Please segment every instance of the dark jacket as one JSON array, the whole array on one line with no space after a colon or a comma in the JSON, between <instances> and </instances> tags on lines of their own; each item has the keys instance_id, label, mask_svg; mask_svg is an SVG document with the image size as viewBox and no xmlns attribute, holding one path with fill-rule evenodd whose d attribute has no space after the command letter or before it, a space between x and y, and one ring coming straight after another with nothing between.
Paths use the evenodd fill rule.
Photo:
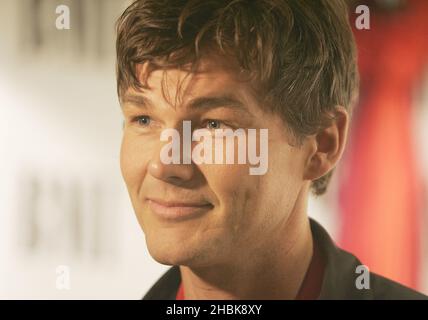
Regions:
<instances>
[{"instance_id":1,"label":"dark jacket","mask_svg":"<svg viewBox=\"0 0 428 320\"><path fill-rule=\"evenodd\" d=\"M356 273L356 267L362 264L355 256L337 247L332 240L325 229L313 219L310 219L310 223L314 241L316 241L325 263L323 281L319 297L318 299L360 299L364 300L381 299L428 299L428 297L398 283L371 272L370 273L369 289L357 289L356 280L360 273ZM181 279L180 271L178 266L173 266L156 282L143 298L143 300L175 300L176 295Z\"/></svg>"}]
</instances>

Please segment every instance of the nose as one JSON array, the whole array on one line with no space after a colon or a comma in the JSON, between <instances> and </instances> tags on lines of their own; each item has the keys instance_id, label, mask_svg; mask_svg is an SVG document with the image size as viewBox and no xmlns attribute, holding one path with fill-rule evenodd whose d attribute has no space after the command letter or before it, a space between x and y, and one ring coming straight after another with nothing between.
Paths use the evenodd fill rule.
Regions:
<instances>
[{"instance_id":1,"label":"nose","mask_svg":"<svg viewBox=\"0 0 428 320\"><path fill-rule=\"evenodd\" d=\"M184 183L190 181L194 178L195 172L195 165L193 162L189 164L184 164L182 160L179 165L174 163L168 164L164 163L161 159L160 153L160 149L156 152L155 152L152 157L148 164L148 173L157 179L162 180L166 182L177 184Z\"/></svg>"}]
</instances>

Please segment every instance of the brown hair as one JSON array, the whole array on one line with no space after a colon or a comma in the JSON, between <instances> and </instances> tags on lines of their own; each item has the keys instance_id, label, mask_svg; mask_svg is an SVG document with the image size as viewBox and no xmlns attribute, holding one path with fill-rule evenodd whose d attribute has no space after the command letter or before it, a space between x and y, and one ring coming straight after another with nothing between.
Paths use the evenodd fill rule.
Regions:
<instances>
[{"instance_id":1,"label":"brown hair","mask_svg":"<svg viewBox=\"0 0 428 320\"><path fill-rule=\"evenodd\" d=\"M348 9L345 0L202 0L137 0L126 9L117 22L117 82L119 98L128 87L139 89L145 85L138 81L136 66L148 62L153 68L178 67L198 62L204 48L213 46L221 52L233 55L237 60L241 69L254 75L263 90L264 103L270 111L277 112L300 142L307 135L313 134L330 123L336 106L340 105L346 107L350 113L357 97L359 79L356 62L356 48L348 17ZM312 192L317 195L324 194L333 171L312 182Z\"/></svg>"}]
</instances>

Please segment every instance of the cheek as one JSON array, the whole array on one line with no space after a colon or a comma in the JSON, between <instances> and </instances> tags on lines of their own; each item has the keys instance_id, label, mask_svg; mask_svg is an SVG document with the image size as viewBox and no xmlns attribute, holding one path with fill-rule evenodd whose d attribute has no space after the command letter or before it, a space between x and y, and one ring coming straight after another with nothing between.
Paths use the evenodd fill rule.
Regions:
<instances>
[{"instance_id":1,"label":"cheek","mask_svg":"<svg viewBox=\"0 0 428 320\"><path fill-rule=\"evenodd\" d=\"M269 155L269 170L265 177L265 182L263 186L260 187L265 195L266 201L272 208L281 208L284 214L286 214L293 209L298 194L303 182L303 177L304 159L300 150L285 144L273 146Z\"/></svg>"},{"instance_id":2,"label":"cheek","mask_svg":"<svg viewBox=\"0 0 428 320\"><path fill-rule=\"evenodd\" d=\"M148 161L147 156L148 153L142 149L142 144L136 139L129 135L124 134L122 141L120 153L120 162L121 172L125 182L130 192L140 184L145 175L146 170Z\"/></svg>"},{"instance_id":3,"label":"cheek","mask_svg":"<svg viewBox=\"0 0 428 320\"><path fill-rule=\"evenodd\" d=\"M259 186L263 183L264 176L254 176L249 174L249 166L245 165L209 165L201 169L206 179L208 186L216 196L218 209L218 218L226 224L232 233L238 233L244 226L252 223L256 217L253 213L258 203L261 199L259 196L260 190Z\"/></svg>"},{"instance_id":4,"label":"cheek","mask_svg":"<svg viewBox=\"0 0 428 320\"><path fill-rule=\"evenodd\" d=\"M243 183L248 175L248 167L244 165L228 164L214 164L210 165L200 166L200 169L204 176L207 182L208 186L216 195L221 203L227 198L232 197L238 190L243 188Z\"/></svg>"},{"instance_id":5,"label":"cheek","mask_svg":"<svg viewBox=\"0 0 428 320\"><path fill-rule=\"evenodd\" d=\"M304 162L304 154L303 150L297 147L292 146L287 143L283 142L283 143L274 142L270 148L269 158L269 162L270 174L277 176L280 181L289 183L294 182L301 180L303 176Z\"/></svg>"}]
</instances>

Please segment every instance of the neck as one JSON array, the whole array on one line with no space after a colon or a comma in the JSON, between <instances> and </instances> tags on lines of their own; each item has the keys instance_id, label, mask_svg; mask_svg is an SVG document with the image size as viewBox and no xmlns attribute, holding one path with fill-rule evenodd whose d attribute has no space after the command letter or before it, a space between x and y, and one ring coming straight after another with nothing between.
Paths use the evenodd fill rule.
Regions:
<instances>
[{"instance_id":1,"label":"neck","mask_svg":"<svg viewBox=\"0 0 428 320\"><path fill-rule=\"evenodd\" d=\"M195 300L200 299L207 300L270 299L274 300L295 299L311 261L313 249L309 220L306 214L306 194L303 190L298 198L296 205L286 221L260 246L257 252L237 253L231 263L199 268L195 268L184 266L180 266L182 281L184 288L185 299Z\"/></svg>"}]
</instances>

